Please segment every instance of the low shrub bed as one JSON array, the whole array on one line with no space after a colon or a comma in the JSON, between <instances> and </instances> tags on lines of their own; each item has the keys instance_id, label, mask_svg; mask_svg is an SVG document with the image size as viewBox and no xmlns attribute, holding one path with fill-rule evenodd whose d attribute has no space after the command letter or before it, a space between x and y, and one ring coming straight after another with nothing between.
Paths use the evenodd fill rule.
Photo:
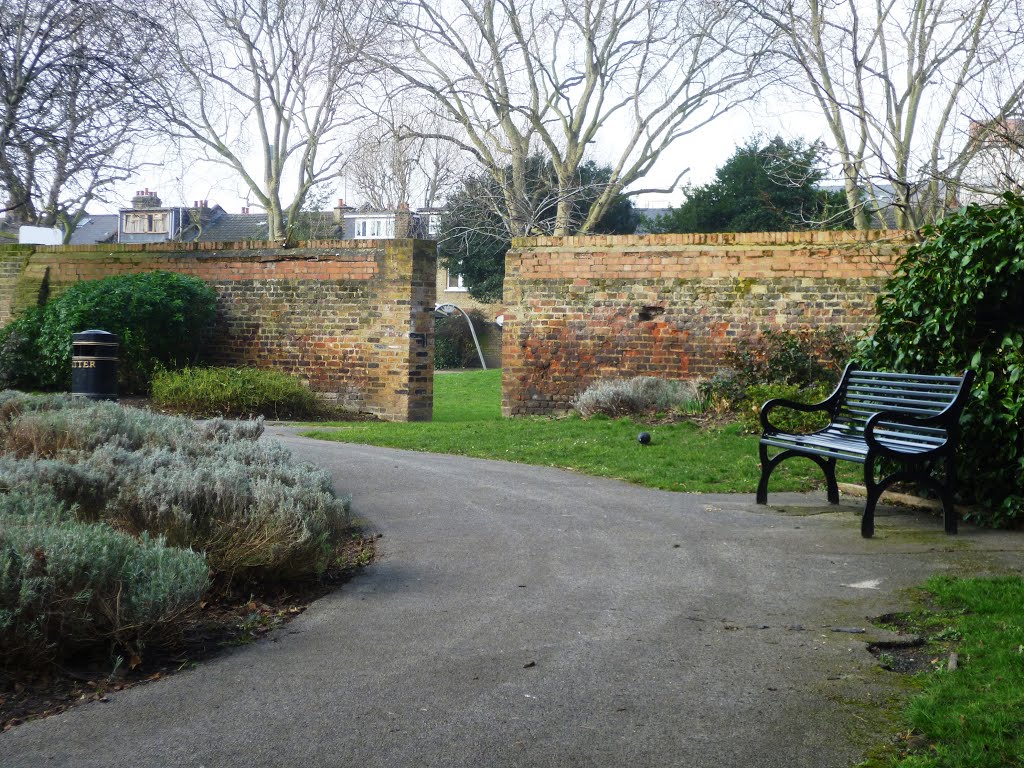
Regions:
<instances>
[{"instance_id":1,"label":"low shrub bed","mask_svg":"<svg viewBox=\"0 0 1024 768\"><path fill-rule=\"evenodd\" d=\"M334 494L328 474L311 465L295 461L282 445L258 442L262 422L231 423L219 419L203 422L59 396L32 396L8 392L0 394L0 605L0 667L16 657L53 660L78 647L105 643L136 654L148 637L166 633L211 584L219 588L303 579L324 572L350 533L348 503Z\"/></svg>"},{"instance_id":2,"label":"low shrub bed","mask_svg":"<svg viewBox=\"0 0 1024 768\"><path fill-rule=\"evenodd\" d=\"M686 381L670 380L646 376L626 379L599 380L592 384L576 398L574 405L577 412L585 418L600 414L612 417L643 415L652 415L659 412L692 412L701 410L695 385Z\"/></svg>"},{"instance_id":3,"label":"low shrub bed","mask_svg":"<svg viewBox=\"0 0 1024 768\"><path fill-rule=\"evenodd\" d=\"M0 493L0 655L6 664L32 665L61 660L79 650L110 644L130 654L140 653L146 641L174 631L175 624L194 608L209 585L207 560L197 552L168 546L162 538L144 534L137 538L100 523L84 523L75 518L74 512L44 490Z\"/></svg>"},{"instance_id":4,"label":"low shrub bed","mask_svg":"<svg viewBox=\"0 0 1024 768\"><path fill-rule=\"evenodd\" d=\"M205 416L248 417L262 415L276 419L297 419L316 418L326 411L324 404L298 379L281 372L251 368L210 367L206 368L188 368L172 371L159 371L154 376L152 384L152 398L155 405L188 414Z\"/></svg>"}]
</instances>

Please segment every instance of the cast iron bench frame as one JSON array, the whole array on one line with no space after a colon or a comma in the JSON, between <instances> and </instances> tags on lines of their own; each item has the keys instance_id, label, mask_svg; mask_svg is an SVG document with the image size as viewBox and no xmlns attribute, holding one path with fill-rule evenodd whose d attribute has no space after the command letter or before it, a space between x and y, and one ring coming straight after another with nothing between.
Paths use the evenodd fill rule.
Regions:
<instances>
[{"instance_id":1,"label":"cast iron bench frame","mask_svg":"<svg viewBox=\"0 0 1024 768\"><path fill-rule=\"evenodd\" d=\"M956 534L958 521L953 504L955 476L955 454L959 436L959 423L975 374L968 369L960 376L920 375L859 370L852 361L847 366L837 387L825 401L811 405L778 398L767 401L759 412L763 433L758 444L762 470L756 498L758 504L766 504L769 477L776 466L788 458L803 457L813 460L823 469L826 478L828 502L838 504L839 497L835 474L836 460L843 460L863 464L867 499L862 519L861 534L867 539L874 534L874 510L881 494L895 482L918 482L932 488L942 501L946 534ZM786 407L803 412L827 411L831 422L825 428L809 434L793 434L777 428L770 423L770 412L777 407ZM880 458L901 466L879 481L875 482L875 463ZM944 481L936 480L931 469L941 464L944 471ZM769 458L769 448L783 449Z\"/></svg>"}]
</instances>

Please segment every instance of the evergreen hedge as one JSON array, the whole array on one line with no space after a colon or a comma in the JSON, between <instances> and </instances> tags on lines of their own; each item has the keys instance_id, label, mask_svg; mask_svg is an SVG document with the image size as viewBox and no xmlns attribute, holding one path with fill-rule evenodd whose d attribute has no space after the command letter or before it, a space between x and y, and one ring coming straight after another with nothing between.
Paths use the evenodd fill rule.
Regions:
<instances>
[{"instance_id":1,"label":"evergreen hedge","mask_svg":"<svg viewBox=\"0 0 1024 768\"><path fill-rule=\"evenodd\" d=\"M194 362L204 341L208 336L216 315L216 295L213 289L197 278L174 273L155 271L77 283L40 308L30 308L0 331L0 386L7 388L63 390L70 386L71 372L72 334L91 329L100 329L119 335L119 382L122 393L146 392L154 369L159 366L173 368Z\"/></svg>"},{"instance_id":2,"label":"evergreen hedge","mask_svg":"<svg viewBox=\"0 0 1024 768\"><path fill-rule=\"evenodd\" d=\"M962 436L958 461L958 489L964 501L981 503L988 511L975 514L976 521L998 527L1018 523L1024 516L1024 198L1007 193L998 207L972 205L924 230L925 241L911 248L900 262L877 302L878 325L874 335L859 346L859 358L867 367L916 373L957 373L969 367L979 374L962 420Z\"/></svg>"}]
</instances>

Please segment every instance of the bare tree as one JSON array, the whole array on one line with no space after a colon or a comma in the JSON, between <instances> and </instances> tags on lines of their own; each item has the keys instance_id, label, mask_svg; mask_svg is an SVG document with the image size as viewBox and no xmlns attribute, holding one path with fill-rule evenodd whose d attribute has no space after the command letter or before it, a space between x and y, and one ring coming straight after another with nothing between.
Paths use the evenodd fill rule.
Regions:
<instances>
[{"instance_id":1,"label":"bare tree","mask_svg":"<svg viewBox=\"0 0 1024 768\"><path fill-rule=\"evenodd\" d=\"M1000 195L1006 192L1012 192L1018 195L1024 194L1024 118L1011 118L973 123L970 128L971 163L960 173L957 203L965 205L970 203L989 204L997 202Z\"/></svg>"},{"instance_id":2,"label":"bare tree","mask_svg":"<svg viewBox=\"0 0 1024 768\"><path fill-rule=\"evenodd\" d=\"M460 152L449 142L417 135L404 135L401 126L416 124L420 131L437 133L441 128L435 121L432 129L428 127L431 117L422 114L412 118L394 114L393 108L381 112L376 121L361 132L361 137L350 150L345 172L359 194L375 209L391 209L404 202L430 208L436 206L459 182L466 171L466 164Z\"/></svg>"},{"instance_id":3,"label":"bare tree","mask_svg":"<svg viewBox=\"0 0 1024 768\"><path fill-rule=\"evenodd\" d=\"M383 46L371 54L378 69L393 76L395 87L450 125L448 130L424 129L411 123L404 126L404 135L450 141L472 156L493 178L503 193L502 215L509 234L528 234L535 218L527 185L528 157L539 150L550 159L556 178L553 196L561 202L555 232L568 233L578 170L597 141L617 147L611 178L578 230L588 231L622 190L646 175L665 148L733 107L759 64L763 41L756 25L750 24L750 14L718 0L671 2L654 0L396 0L390 27L382 36Z\"/></svg>"},{"instance_id":4,"label":"bare tree","mask_svg":"<svg viewBox=\"0 0 1024 768\"><path fill-rule=\"evenodd\" d=\"M18 223L61 227L66 243L90 202L102 198L104 191L127 178L139 167L133 147L143 139L141 113L136 103L137 94L148 84L146 62L154 37L152 21L137 11L106 2L63 0L0 0L0 187L4 196L0 209Z\"/></svg>"},{"instance_id":5,"label":"bare tree","mask_svg":"<svg viewBox=\"0 0 1024 768\"><path fill-rule=\"evenodd\" d=\"M859 229L873 224L872 214L892 202L897 226L913 228L940 215L979 148L969 135L971 121L1005 119L1019 109L1024 91L1024 78L1017 64L1024 47L1014 0L760 0L750 5L778 29L778 52L792 66L790 85L820 108L836 146L848 201Z\"/></svg>"},{"instance_id":6,"label":"bare tree","mask_svg":"<svg viewBox=\"0 0 1024 768\"><path fill-rule=\"evenodd\" d=\"M207 158L234 170L267 213L270 239L287 239L308 194L315 186L340 175L341 143L338 130L350 120L345 110L346 91L356 85L358 53L347 45L361 36L350 26L362 17L354 3L325 0L171 0L163 21L169 33L170 59L154 101L174 136L198 146Z\"/></svg>"}]
</instances>

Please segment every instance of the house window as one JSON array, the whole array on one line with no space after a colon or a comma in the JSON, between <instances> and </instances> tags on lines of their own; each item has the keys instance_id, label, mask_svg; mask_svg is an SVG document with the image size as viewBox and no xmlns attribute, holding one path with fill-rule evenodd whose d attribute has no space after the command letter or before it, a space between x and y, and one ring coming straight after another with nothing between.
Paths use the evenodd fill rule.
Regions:
<instances>
[{"instance_id":1,"label":"house window","mask_svg":"<svg viewBox=\"0 0 1024 768\"><path fill-rule=\"evenodd\" d=\"M354 234L355 238L390 239L394 237L394 220L386 218L375 218L371 219L357 219L355 223L355 230Z\"/></svg>"},{"instance_id":2,"label":"house window","mask_svg":"<svg viewBox=\"0 0 1024 768\"><path fill-rule=\"evenodd\" d=\"M168 233L169 229L168 223L169 215L167 211L161 212L134 212L125 214L124 232L133 234Z\"/></svg>"},{"instance_id":3,"label":"house window","mask_svg":"<svg viewBox=\"0 0 1024 768\"><path fill-rule=\"evenodd\" d=\"M447 282L446 291L468 291L464 284L463 275L447 271Z\"/></svg>"}]
</instances>

